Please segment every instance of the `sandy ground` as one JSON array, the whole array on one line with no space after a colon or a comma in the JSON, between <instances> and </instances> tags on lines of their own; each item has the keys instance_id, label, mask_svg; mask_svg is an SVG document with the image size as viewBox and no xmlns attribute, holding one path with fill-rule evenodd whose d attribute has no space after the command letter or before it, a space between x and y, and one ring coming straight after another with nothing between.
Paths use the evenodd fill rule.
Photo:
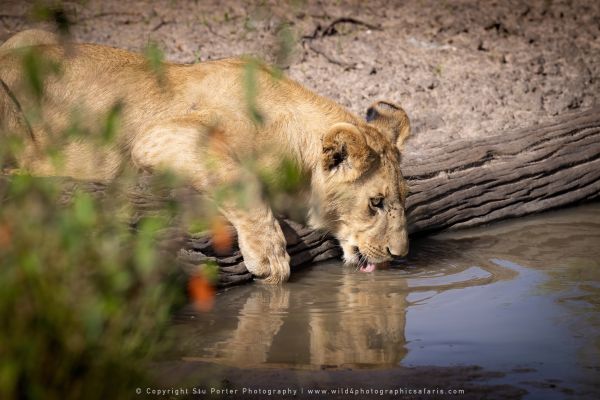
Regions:
<instances>
[{"instance_id":1,"label":"sandy ground","mask_svg":"<svg viewBox=\"0 0 600 400\"><path fill-rule=\"evenodd\" d=\"M72 23L71 34L78 41L95 42L140 51L152 40L164 50L168 60L189 63L244 54L254 54L276 63L287 23L293 40L290 56L278 59L287 74L320 93L336 100L361 115L374 100L384 99L400 102L412 118L416 145L432 140L443 141L459 137L496 134L509 129L542 123L561 113L598 104L600 89L600 2L596 1L439 1L361 1L357 0L321 1L177 1L137 1L92 0L83 2L64 2L63 7ZM21 1L4 1L0 8L0 37L23 29L46 26L34 19L31 4ZM340 23L327 30L332 22L345 16L369 24Z\"/></svg>"}]
</instances>

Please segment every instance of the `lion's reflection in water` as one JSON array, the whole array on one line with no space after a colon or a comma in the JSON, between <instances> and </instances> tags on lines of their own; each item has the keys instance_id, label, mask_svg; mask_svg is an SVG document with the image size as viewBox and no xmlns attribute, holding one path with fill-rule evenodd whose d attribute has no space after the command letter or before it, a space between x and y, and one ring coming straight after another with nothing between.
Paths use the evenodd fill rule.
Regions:
<instances>
[{"instance_id":1,"label":"lion's reflection in water","mask_svg":"<svg viewBox=\"0 0 600 400\"><path fill-rule=\"evenodd\" d=\"M209 361L239 367L293 366L297 368L311 368L382 367L399 364L407 353L405 335L406 315L411 299L441 292L462 287L487 284L498 279L502 273L489 266L479 268L479 274L472 274L473 266L460 257L461 247L469 246L468 242L443 245L435 241L428 241L426 245L417 245L406 265L370 274L361 273L350 267L343 267L337 262L315 266L298 274L294 281L280 287L252 285L230 289L218 296L214 310L206 314L183 314L173 333L178 339L179 355L185 359Z\"/></svg>"},{"instance_id":2,"label":"lion's reflection in water","mask_svg":"<svg viewBox=\"0 0 600 400\"><path fill-rule=\"evenodd\" d=\"M320 367L387 365L398 363L406 353L404 333L406 305L406 290L397 291L398 286L407 282L373 282L365 289L361 287L366 277L362 274L348 272L328 288L321 286L311 289L305 286L297 289L294 283L280 287L261 286L248 290L241 289L247 293L240 308L236 311L230 302L225 308L217 306L212 317L213 323L185 324L179 327L194 330L186 335L193 342L203 342L198 346L192 345L186 352L188 356L201 351L200 358L235 366L257 366L289 364ZM237 322L231 329L216 321L220 317L231 320L234 312ZM218 330L217 324L225 329L215 334L210 328ZM206 321L201 314L199 319ZM334 265L327 268L339 268Z\"/></svg>"}]
</instances>

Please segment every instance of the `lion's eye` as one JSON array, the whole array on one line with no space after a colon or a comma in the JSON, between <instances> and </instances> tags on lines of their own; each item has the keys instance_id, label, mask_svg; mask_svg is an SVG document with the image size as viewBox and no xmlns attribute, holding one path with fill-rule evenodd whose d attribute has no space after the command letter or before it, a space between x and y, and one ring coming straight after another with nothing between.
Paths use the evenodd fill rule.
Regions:
<instances>
[{"instance_id":1,"label":"lion's eye","mask_svg":"<svg viewBox=\"0 0 600 400\"><path fill-rule=\"evenodd\" d=\"M370 207L373 209L379 209L383 208L384 202L384 201L383 197L372 197L374 198L370 198Z\"/></svg>"}]
</instances>

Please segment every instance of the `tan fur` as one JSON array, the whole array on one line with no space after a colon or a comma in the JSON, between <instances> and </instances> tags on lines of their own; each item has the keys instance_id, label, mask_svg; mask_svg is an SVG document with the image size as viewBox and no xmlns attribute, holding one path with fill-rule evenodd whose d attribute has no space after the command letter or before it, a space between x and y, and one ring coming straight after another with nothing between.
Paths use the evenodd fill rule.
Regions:
<instances>
[{"instance_id":1,"label":"tan fur","mask_svg":"<svg viewBox=\"0 0 600 400\"><path fill-rule=\"evenodd\" d=\"M274 169L282 157L291 157L311 181L311 221L314 226L333 232L339 238L347 262L357 262L358 251L372 262L382 262L394 255L405 255L408 248L404 210L406 187L399 169L399 148L409 132L408 118L402 109L388 102L385 110L376 103L369 124L332 101L315 94L292 80L276 77L268 68L261 66L256 72L256 104L265 121L261 125L250 118L244 85L247 60L229 59L190 65L164 63L157 76L143 56L118 49L92 44L53 45L43 38L39 47L19 48L20 39L26 47L35 43L35 36L43 33L26 31L17 35L0 48L0 78L4 84L0 91L0 135L17 134L29 137L25 149L16 161L19 167L39 175L60 175L93 180L112 180L126 164L149 170L167 168L187 178L196 190L207 192L216 185L242 182L250 188L250 201L243 207L233 201L222 206L222 211L237 229L240 247L249 271L271 284L288 280L290 271L284 236L269 206L261 196L257 179L247 174L239 161L252 158L262 165ZM29 94L22 68L23 53L32 50L60 67L60 71L46 78L39 119L25 118L37 105ZM115 144L99 147L97 138L104 119L116 103L124 105ZM59 139L75 116L86 138ZM59 166L45 156L49 147L57 147L64 160ZM382 208L372 209L368 200L380 196L384 199Z\"/></svg>"}]
</instances>

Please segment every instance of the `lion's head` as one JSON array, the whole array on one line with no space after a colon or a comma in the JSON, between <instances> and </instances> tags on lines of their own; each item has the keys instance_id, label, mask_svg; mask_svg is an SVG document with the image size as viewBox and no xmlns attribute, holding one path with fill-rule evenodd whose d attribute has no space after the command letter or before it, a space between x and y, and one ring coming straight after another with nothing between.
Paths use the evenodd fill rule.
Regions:
<instances>
[{"instance_id":1,"label":"lion's head","mask_svg":"<svg viewBox=\"0 0 600 400\"><path fill-rule=\"evenodd\" d=\"M377 102L368 108L366 121L355 124L339 123L332 126L322 139L321 165L313 175L313 193L311 203L311 225L331 231L340 241L346 262L360 265L363 271L370 271L396 256L401 257L408 253L408 238L405 213L405 201L408 189L400 169L400 151L404 141L410 133L410 123L402 107L386 102Z\"/></svg>"}]
</instances>

